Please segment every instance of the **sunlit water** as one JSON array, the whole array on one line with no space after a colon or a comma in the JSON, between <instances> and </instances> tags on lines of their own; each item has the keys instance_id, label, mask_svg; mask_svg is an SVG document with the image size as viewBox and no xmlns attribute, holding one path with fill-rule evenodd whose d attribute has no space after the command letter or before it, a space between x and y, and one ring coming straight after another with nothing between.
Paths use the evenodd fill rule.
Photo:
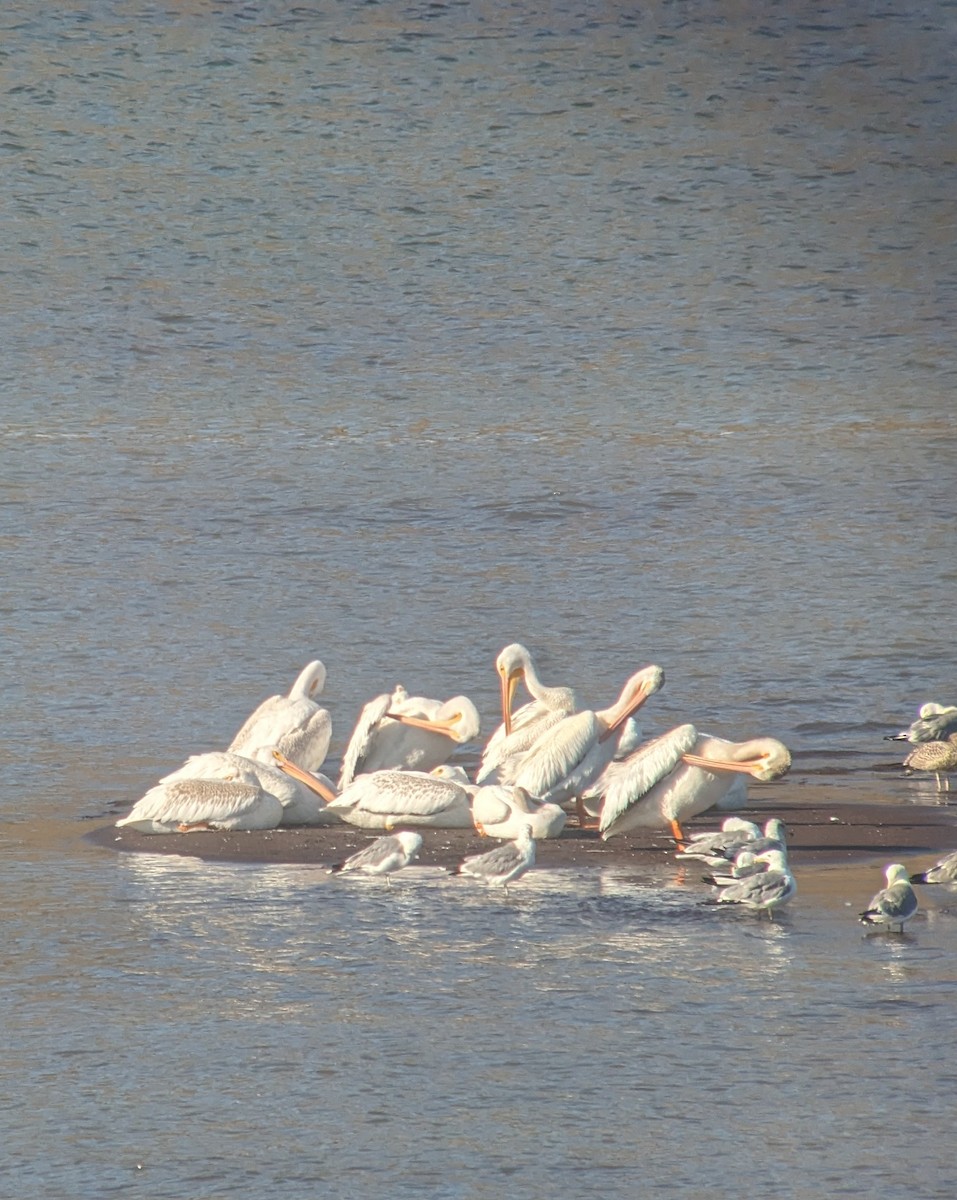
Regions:
<instances>
[{"instance_id":1,"label":"sunlit water","mask_svg":"<svg viewBox=\"0 0 957 1200\"><path fill-rule=\"evenodd\" d=\"M770 925L699 907L703 890L660 876L536 872L508 903L420 871L392 887L337 886L318 870L213 866L111 855L82 844L83 818L123 809L186 754L225 744L254 705L322 657L338 756L361 703L399 681L420 694L473 696L490 731L497 705L494 653L515 638L530 644L547 679L576 684L583 704L607 704L637 665L662 663L667 686L646 708L649 731L688 719L731 738L773 733L794 750L793 777L917 803L936 802L932 783L899 778L899 747L881 741L928 698L955 702L954 593L954 6L723 5L392 5L28 4L14 0L1 12L4 263L0 305L0 612L7 669L2 696L5 1089L0 1105L11 1196L230 1195L634 1196L641 1185L677 1194L950 1196L945 1066L953 1017L954 916L932 898L904 938L865 937L853 917L880 881L875 869L824 889L807 877L786 919Z\"/></svg>"}]
</instances>

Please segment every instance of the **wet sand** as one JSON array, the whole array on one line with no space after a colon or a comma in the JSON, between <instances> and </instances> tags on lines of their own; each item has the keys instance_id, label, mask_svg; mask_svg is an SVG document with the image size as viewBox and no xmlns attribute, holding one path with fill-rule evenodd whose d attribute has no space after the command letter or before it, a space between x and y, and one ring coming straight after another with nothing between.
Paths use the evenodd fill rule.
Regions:
<instances>
[{"instance_id":1,"label":"wet sand","mask_svg":"<svg viewBox=\"0 0 957 1200\"><path fill-rule=\"evenodd\" d=\"M774 816L784 820L788 829L790 858L794 866L832 866L892 861L920 855L941 854L957 848L957 803L913 803L875 802L869 789L842 788L836 801L833 789L823 784L791 785L784 781L738 814L761 823ZM224 862L333 864L367 844L377 834L347 825L231 833L209 831L164 835L147 835L115 827L113 820L99 825L86 836L98 846L121 851L177 854ZM538 843L538 863L554 868L652 863L672 854L675 845L669 833L662 830L641 831L603 842L595 830L575 828L573 820L559 838ZM482 853L498 843L467 830L424 829L420 865L452 867L468 854ZM686 832L717 828L724 815L712 810L689 823Z\"/></svg>"}]
</instances>

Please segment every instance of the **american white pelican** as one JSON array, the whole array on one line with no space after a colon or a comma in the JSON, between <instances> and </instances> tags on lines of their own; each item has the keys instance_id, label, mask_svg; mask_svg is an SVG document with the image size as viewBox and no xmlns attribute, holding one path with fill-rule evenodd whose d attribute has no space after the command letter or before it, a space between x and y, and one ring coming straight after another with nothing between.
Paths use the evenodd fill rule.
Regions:
<instances>
[{"instance_id":1,"label":"american white pelican","mask_svg":"<svg viewBox=\"0 0 957 1200\"><path fill-rule=\"evenodd\" d=\"M480 879L489 884L501 884L507 896L509 883L526 873L535 864L535 843L530 825L526 823L522 827L516 839L482 855L468 857L456 868L456 873Z\"/></svg>"},{"instance_id":2,"label":"american white pelican","mask_svg":"<svg viewBox=\"0 0 957 1200\"><path fill-rule=\"evenodd\" d=\"M473 828L469 788L455 781L420 772L392 770L380 770L357 778L326 806L329 811L340 816L343 821L361 828L391 830L400 826L428 826L442 828ZM288 761L283 764L283 770L311 786L302 771Z\"/></svg>"},{"instance_id":3,"label":"american white pelican","mask_svg":"<svg viewBox=\"0 0 957 1200\"><path fill-rule=\"evenodd\" d=\"M909 727L894 734L885 736L885 740L904 740L914 744L944 740L952 733L957 731L957 706L947 706L934 702L929 702L922 705L918 712L918 717Z\"/></svg>"},{"instance_id":4,"label":"american white pelican","mask_svg":"<svg viewBox=\"0 0 957 1200\"><path fill-rule=\"evenodd\" d=\"M769 917L773 917L773 912L787 903L796 895L797 889L795 880L788 866L785 854L779 850L766 851L768 870L749 875L730 884L718 893L717 903L737 904L755 911L768 913Z\"/></svg>"},{"instance_id":5,"label":"american white pelican","mask_svg":"<svg viewBox=\"0 0 957 1200\"><path fill-rule=\"evenodd\" d=\"M507 778L500 778L499 782L522 787L531 795L539 799L561 804L577 798L579 821L584 820L579 798L602 773L614 755L624 723L664 683L664 672L661 667L654 665L643 668L629 678L616 702L608 708L596 711L586 710L565 717L539 735L526 752L515 763Z\"/></svg>"},{"instance_id":6,"label":"american white pelican","mask_svg":"<svg viewBox=\"0 0 957 1200\"><path fill-rule=\"evenodd\" d=\"M285 804L295 803L301 792L295 782L273 768L230 752L218 751L192 756L179 768L165 776L136 803L128 816L116 824L149 833L187 832L196 829L259 829L277 827L282 819Z\"/></svg>"},{"instance_id":7,"label":"american white pelican","mask_svg":"<svg viewBox=\"0 0 957 1200\"><path fill-rule=\"evenodd\" d=\"M158 834L204 830L243 830L275 828L281 820L283 809L280 801L257 784L233 780L185 778L155 785L137 802L128 816L116 822L117 827L129 827L141 833Z\"/></svg>"},{"instance_id":8,"label":"american white pelican","mask_svg":"<svg viewBox=\"0 0 957 1200\"><path fill-rule=\"evenodd\" d=\"M918 901L912 887L907 869L903 864L890 864L885 869L886 886L875 895L868 906L859 916L862 924L876 924L883 925L890 929L896 925L902 934L905 922L915 916L918 910Z\"/></svg>"},{"instance_id":9,"label":"american white pelican","mask_svg":"<svg viewBox=\"0 0 957 1200\"><path fill-rule=\"evenodd\" d=\"M910 774L916 771L933 772L936 778L938 791L950 791L950 782L947 774L957 769L957 730L945 740L923 742L907 755L903 763L906 773Z\"/></svg>"},{"instance_id":10,"label":"american white pelican","mask_svg":"<svg viewBox=\"0 0 957 1200\"><path fill-rule=\"evenodd\" d=\"M766 781L780 777L790 769L791 755L782 742L769 738L760 738L738 743L698 734L693 725L685 724L647 743L617 767L612 781L603 798L600 817L600 828L604 839L641 827L659 828L668 825L679 845L687 842L680 823L725 801L738 776L748 775L757 780Z\"/></svg>"},{"instance_id":11,"label":"american white pelican","mask_svg":"<svg viewBox=\"0 0 957 1200\"><path fill-rule=\"evenodd\" d=\"M505 647L497 656L495 666L500 679L502 722L493 734L485 748L476 778L476 783L496 782L501 764L527 751L536 737L576 710L575 692L569 687L547 687L539 677L530 653L522 644L514 643ZM512 713L513 694L521 680L533 699Z\"/></svg>"},{"instance_id":12,"label":"american white pelican","mask_svg":"<svg viewBox=\"0 0 957 1200\"><path fill-rule=\"evenodd\" d=\"M474 824L479 833L492 837L510 840L515 839L527 823L532 829L532 837L539 840L559 836L566 823L566 814L559 805L533 799L523 788L500 785L487 785L473 789L471 805Z\"/></svg>"},{"instance_id":13,"label":"american white pelican","mask_svg":"<svg viewBox=\"0 0 957 1200\"><path fill-rule=\"evenodd\" d=\"M926 884L950 884L957 883L957 850L943 857L933 866L922 872L910 876L911 883Z\"/></svg>"},{"instance_id":14,"label":"american white pelican","mask_svg":"<svg viewBox=\"0 0 957 1200\"><path fill-rule=\"evenodd\" d=\"M346 788L357 776L383 769L401 769L427 772L447 761L458 746L473 740L479 735L480 721L476 707L467 697L457 696L444 702L423 697L410 697L400 684L392 693L380 695L363 707L345 753L339 783L340 789Z\"/></svg>"},{"instance_id":15,"label":"american white pelican","mask_svg":"<svg viewBox=\"0 0 957 1200\"><path fill-rule=\"evenodd\" d=\"M321 660L314 660L304 668L286 696L274 695L260 704L244 723L228 747L230 751L271 764L273 746L309 771L320 770L327 754L331 737L331 717L312 697L322 692L327 672Z\"/></svg>"},{"instance_id":16,"label":"american white pelican","mask_svg":"<svg viewBox=\"0 0 957 1200\"><path fill-rule=\"evenodd\" d=\"M282 754L274 748L269 763L245 757L230 751L217 751L191 756L182 766L159 781L160 785L180 780L212 780L237 781L256 784L279 800L284 808L279 824L286 826L317 825L341 823L340 817L326 812L326 803L318 801L316 793L327 798L334 796L331 782L324 776L309 775L310 785L318 782L321 787L307 786L280 770L274 755L282 759ZM326 793L321 790L322 784L327 788Z\"/></svg>"},{"instance_id":17,"label":"american white pelican","mask_svg":"<svg viewBox=\"0 0 957 1200\"><path fill-rule=\"evenodd\" d=\"M406 866L416 858L422 846L422 837L417 833L404 831L393 835L388 835L375 839L372 843L340 863L333 864L330 871L343 873L356 872L375 875L388 875Z\"/></svg>"}]
</instances>

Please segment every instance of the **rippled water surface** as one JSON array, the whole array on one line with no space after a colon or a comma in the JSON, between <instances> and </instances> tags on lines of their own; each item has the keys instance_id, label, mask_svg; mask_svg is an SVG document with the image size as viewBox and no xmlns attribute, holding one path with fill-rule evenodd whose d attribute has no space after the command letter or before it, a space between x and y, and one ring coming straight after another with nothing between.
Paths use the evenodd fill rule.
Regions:
<instances>
[{"instance_id":1,"label":"rippled water surface","mask_svg":"<svg viewBox=\"0 0 957 1200\"><path fill-rule=\"evenodd\" d=\"M323 873L111 856L82 844L83 819L123 808L188 753L224 744L258 700L287 686L310 657L326 661L336 756L363 701L399 681L425 695L471 694L490 730L496 709L495 652L516 638L533 647L544 675L602 706L638 665L661 662L668 683L646 710L649 730L688 719L732 738L773 733L793 748L795 777L924 803L929 786L900 779L884 735L927 699L954 702L955 200L955 5L557 4L11 3L1 13L4 264L0 303L0 607L5 655L1 891L7 915L3 1143L13 1163L11 1196L236 1195L632 1196L641 1185L687 1197L740 1188L766 1195L951 1195L943 1056L953 1025L953 914L934 900L904 939L862 938L852 915L876 887L874 872L824 888L810 880L781 926L718 918L673 878L540 872L507 905L421 871L392 889L334 886Z\"/></svg>"}]
</instances>

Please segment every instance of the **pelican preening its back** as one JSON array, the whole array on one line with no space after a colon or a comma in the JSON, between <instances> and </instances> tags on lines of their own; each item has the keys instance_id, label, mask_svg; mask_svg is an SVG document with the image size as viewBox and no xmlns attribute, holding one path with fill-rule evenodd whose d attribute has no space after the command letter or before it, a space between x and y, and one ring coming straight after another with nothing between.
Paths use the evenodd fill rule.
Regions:
<instances>
[{"instance_id":1,"label":"pelican preening its back","mask_svg":"<svg viewBox=\"0 0 957 1200\"><path fill-rule=\"evenodd\" d=\"M780 777L790 769L791 757L785 745L773 738L760 738L738 743L699 734L693 725L685 724L649 742L609 771L610 780L601 803L600 829L604 839L641 827L669 826L678 844L687 843L681 823L727 800L728 793L745 775L763 782Z\"/></svg>"},{"instance_id":2,"label":"pelican preening its back","mask_svg":"<svg viewBox=\"0 0 957 1200\"><path fill-rule=\"evenodd\" d=\"M400 684L393 692L380 695L363 707L344 755L339 783L340 789L346 788L357 776L383 769L415 770L427 772L447 761L458 747L477 738L480 730L480 718L474 703L465 696L456 696L444 702L423 697L411 697Z\"/></svg>"},{"instance_id":3,"label":"pelican preening its back","mask_svg":"<svg viewBox=\"0 0 957 1200\"><path fill-rule=\"evenodd\" d=\"M603 710L585 710L563 718L540 734L525 753L516 760L509 760L509 771L499 781L521 787L536 798L559 804L578 799L602 773L614 755L623 725L664 683L664 672L660 666L652 665L641 669L628 679L615 703ZM584 814L579 806L579 820Z\"/></svg>"},{"instance_id":4,"label":"pelican preening its back","mask_svg":"<svg viewBox=\"0 0 957 1200\"><path fill-rule=\"evenodd\" d=\"M275 747L308 770L320 770L327 755L331 738L331 719L329 713L312 698L323 691L327 670L320 660L313 660L300 673L288 694L273 696L262 702L246 720L228 747L229 751L272 764L271 751Z\"/></svg>"}]
</instances>

